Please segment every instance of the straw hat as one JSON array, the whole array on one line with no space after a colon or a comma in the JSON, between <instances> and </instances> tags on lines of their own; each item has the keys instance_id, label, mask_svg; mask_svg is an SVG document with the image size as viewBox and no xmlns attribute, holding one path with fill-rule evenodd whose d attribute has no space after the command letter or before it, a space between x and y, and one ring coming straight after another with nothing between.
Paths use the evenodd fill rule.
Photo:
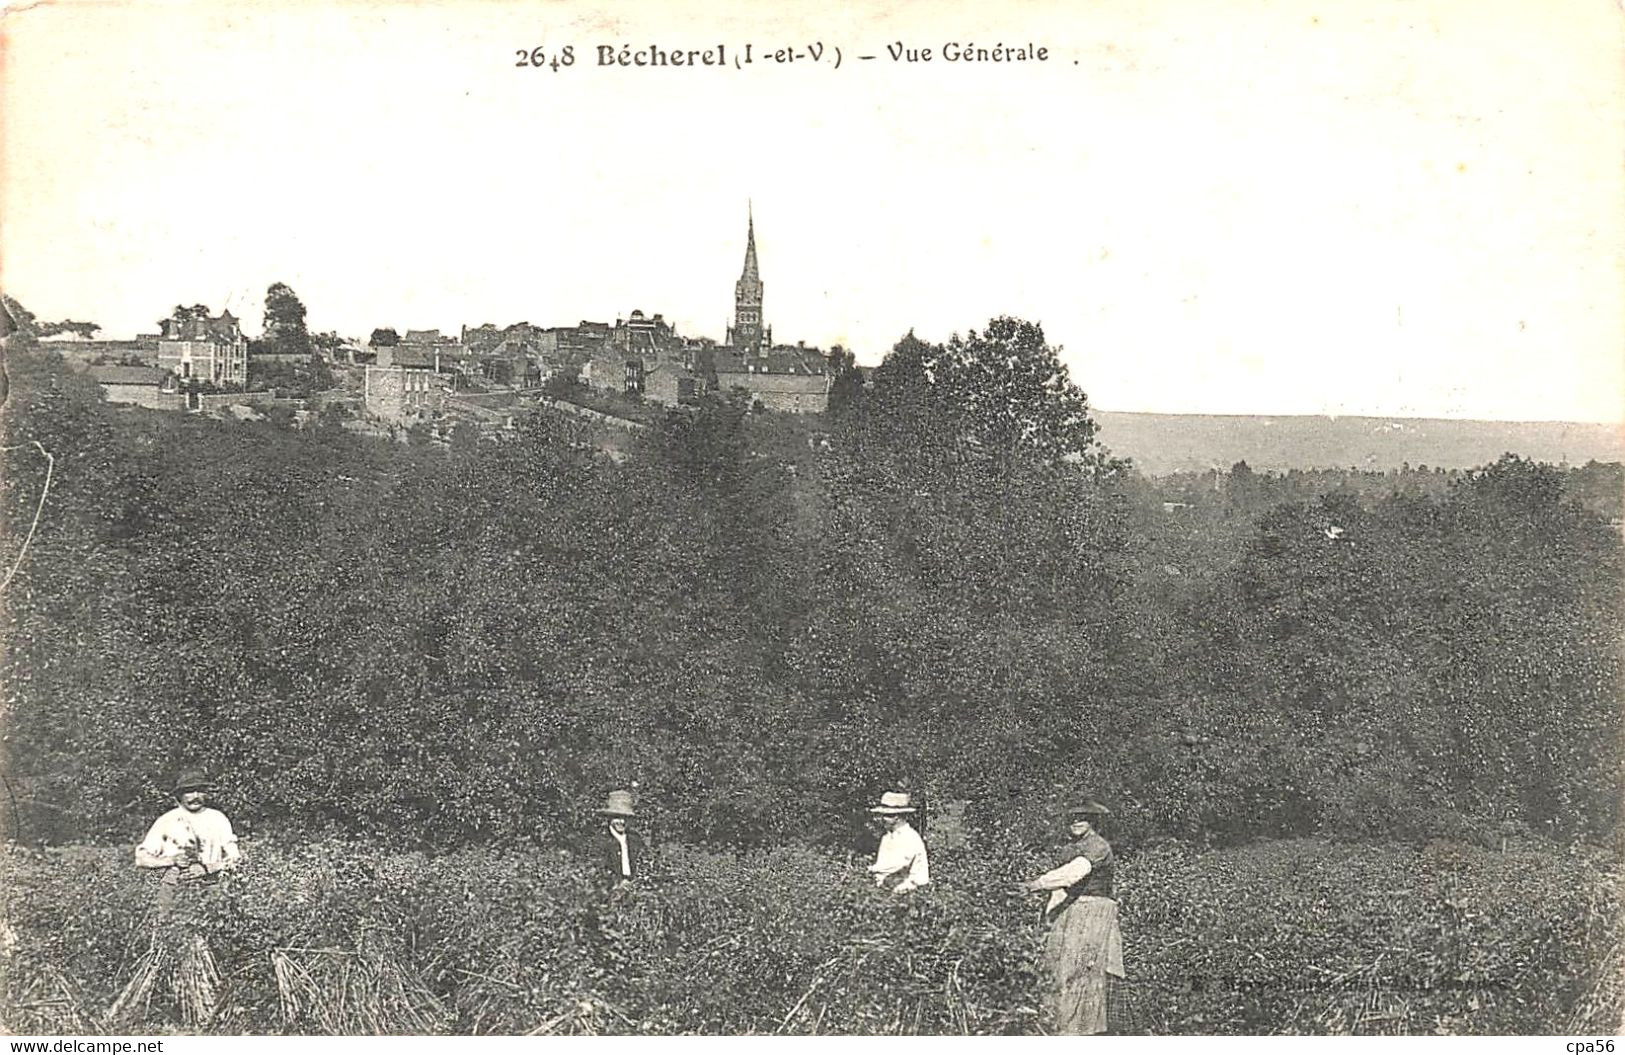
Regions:
<instances>
[{"instance_id":1,"label":"straw hat","mask_svg":"<svg viewBox=\"0 0 1625 1055\"><path fill-rule=\"evenodd\" d=\"M636 816L633 806L633 793L629 790L618 790L610 792L605 805L599 812L606 815L625 817L632 817Z\"/></svg>"},{"instance_id":2,"label":"straw hat","mask_svg":"<svg viewBox=\"0 0 1625 1055\"><path fill-rule=\"evenodd\" d=\"M176 780L171 792L177 795L185 791L200 790L213 790L213 784L201 768L189 768L181 771Z\"/></svg>"},{"instance_id":3,"label":"straw hat","mask_svg":"<svg viewBox=\"0 0 1625 1055\"><path fill-rule=\"evenodd\" d=\"M888 791L881 796L879 805L870 807L869 813L880 815L898 815L911 814L917 812L911 801L911 797L907 792L895 791Z\"/></svg>"}]
</instances>

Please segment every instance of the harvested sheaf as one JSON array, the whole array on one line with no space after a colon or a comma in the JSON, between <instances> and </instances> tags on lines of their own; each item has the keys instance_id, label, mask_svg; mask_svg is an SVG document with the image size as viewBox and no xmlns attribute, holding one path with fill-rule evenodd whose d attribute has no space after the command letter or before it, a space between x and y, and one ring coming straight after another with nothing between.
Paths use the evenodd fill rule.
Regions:
<instances>
[{"instance_id":1,"label":"harvested sheaf","mask_svg":"<svg viewBox=\"0 0 1625 1055\"><path fill-rule=\"evenodd\" d=\"M275 976L283 1032L333 1035L430 1034L446 1032L451 1017L439 998L411 971L403 968L397 959L376 941L364 941L359 949L277 948L269 955Z\"/></svg>"}]
</instances>

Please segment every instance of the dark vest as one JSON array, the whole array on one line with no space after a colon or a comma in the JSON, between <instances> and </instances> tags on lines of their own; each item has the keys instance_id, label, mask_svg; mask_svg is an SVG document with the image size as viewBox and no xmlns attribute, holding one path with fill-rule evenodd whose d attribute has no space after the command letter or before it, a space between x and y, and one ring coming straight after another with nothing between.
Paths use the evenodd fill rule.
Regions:
<instances>
[{"instance_id":1,"label":"dark vest","mask_svg":"<svg viewBox=\"0 0 1625 1055\"><path fill-rule=\"evenodd\" d=\"M607 830L598 836L604 877L613 882L623 879L620 844ZM631 868L632 878L642 878L645 861L645 845L643 839L636 832L629 830L625 833L627 842L627 858Z\"/></svg>"},{"instance_id":2,"label":"dark vest","mask_svg":"<svg viewBox=\"0 0 1625 1055\"><path fill-rule=\"evenodd\" d=\"M1091 871L1083 880L1067 888L1068 902L1083 896L1114 897L1113 889L1114 855L1110 844L1096 832L1092 831L1073 843L1067 850L1062 864L1070 862L1081 856L1088 858L1091 864Z\"/></svg>"}]
</instances>

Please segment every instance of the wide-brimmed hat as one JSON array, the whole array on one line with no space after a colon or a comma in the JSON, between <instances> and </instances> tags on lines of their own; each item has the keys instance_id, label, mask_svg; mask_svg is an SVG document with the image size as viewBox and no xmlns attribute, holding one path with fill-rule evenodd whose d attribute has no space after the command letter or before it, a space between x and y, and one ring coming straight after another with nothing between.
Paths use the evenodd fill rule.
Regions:
<instances>
[{"instance_id":1,"label":"wide-brimmed hat","mask_svg":"<svg viewBox=\"0 0 1625 1055\"><path fill-rule=\"evenodd\" d=\"M1081 796L1069 801L1065 812L1070 816L1105 816L1110 815L1111 811L1097 800L1088 796Z\"/></svg>"},{"instance_id":2,"label":"wide-brimmed hat","mask_svg":"<svg viewBox=\"0 0 1625 1055\"><path fill-rule=\"evenodd\" d=\"M879 805L870 807L869 813L879 815L898 815L911 814L917 812L908 793L899 791L888 791L881 796Z\"/></svg>"},{"instance_id":3,"label":"wide-brimmed hat","mask_svg":"<svg viewBox=\"0 0 1625 1055\"><path fill-rule=\"evenodd\" d=\"M612 816L629 817L636 816L633 804L634 800L632 791L626 790L617 790L609 793L605 806L598 811L602 814Z\"/></svg>"},{"instance_id":4,"label":"wide-brimmed hat","mask_svg":"<svg viewBox=\"0 0 1625 1055\"><path fill-rule=\"evenodd\" d=\"M198 790L212 790L214 785L202 769L194 768L181 770L172 788L172 793L177 795L185 791Z\"/></svg>"}]
</instances>

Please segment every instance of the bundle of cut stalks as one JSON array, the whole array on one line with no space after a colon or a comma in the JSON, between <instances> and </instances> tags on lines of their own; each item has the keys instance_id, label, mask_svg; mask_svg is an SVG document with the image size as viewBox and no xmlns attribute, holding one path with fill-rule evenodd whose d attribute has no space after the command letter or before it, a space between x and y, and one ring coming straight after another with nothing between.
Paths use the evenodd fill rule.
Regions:
<instances>
[{"instance_id":1,"label":"bundle of cut stalks","mask_svg":"<svg viewBox=\"0 0 1625 1055\"><path fill-rule=\"evenodd\" d=\"M162 945L154 941L137 960L130 978L105 1016L110 1025L120 1023L140 1009L140 1017L145 1018L150 1005L152 994L168 960L168 956Z\"/></svg>"},{"instance_id":2,"label":"bundle of cut stalks","mask_svg":"<svg viewBox=\"0 0 1625 1055\"><path fill-rule=\"evenodd\" d=\"M290 1030L329 1035L431 1034L446 1031L452 1017L441 1002L413 973L401 967L394 958L378 950L364 947L357 950L284 947L270 953L283 1021Z\"/></svg>"},{"instance_id":3,"label":"bundle of cut stalks","mask_svg":"<svg viewBox=\"0 0 1625 1055\"><path fill-rule=\"evenodd\" d=\"M147 1019L154 992L165 974L169 974L176 1006L183 1024L189 1028L204 1028L212 1021L217 1006L220 978L212 952L201 935L186 939L179 957L172 954L165 943L154 941L136 961L132 975L105 1016L109 1024L123 1023L132 1016Z\"/></svg>"},{"instance_id":4,"label":"bundle of cut stalks","mask_svg":"<svg viewBox=\"0 0 1625 1055\"><path fill-rule=\"evenodd\" d=\"M96 1033L99 1024L86 1011L87 1002L74 984L57 968L47 968L43 973L33 978L25 988L7 1001L8 1016L3 1028L12 1033L39 1035L67 1033Z\"/></svg>"},{"instance_id":5,"label":"bundle of cut stalks","mask_svg":"<svg viewBox=\"0 0 1625 1055\"><path fill-rule=\"evenodd\" d=\"M212 1020L216 1009L220 977L212 954L205 940L200 936L195 936L188 943L174 974L174 992L183 1023L192 1028L205 1026Z\"/></svg>"}]
</instances>

